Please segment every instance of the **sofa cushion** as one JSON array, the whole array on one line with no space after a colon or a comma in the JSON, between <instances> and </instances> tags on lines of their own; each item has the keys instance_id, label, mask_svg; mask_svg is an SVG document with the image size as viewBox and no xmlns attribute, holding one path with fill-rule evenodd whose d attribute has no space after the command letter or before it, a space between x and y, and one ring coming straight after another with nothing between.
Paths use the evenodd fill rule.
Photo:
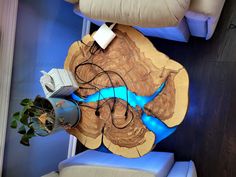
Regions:
<instances>
[{"instance_id":1,"label":"sofa cushion","mask_svg":"<svg viewBox=\"0 0 236 177\"><path fill-rule=\"evenodd\" d=\"M187 177L197 177L197 174L194 162L192 161L189 162L188 174L187 172Z\"/></svg>"},{"instance_id":2,"label":"sofa cushion","mask_svg":"<svg viewBox=\"0 0 236 177\"><path fill-rule=\"evenodd\" d=\"M211 38L214 32L218 22L225 0L192 0L189 9L185 14L189 28L190 32L193 36L203 37L207 39Z\"/></svg>"},{"instance_id":3,"label":"sofa cushion","mask_svg":"<svg viewBox=\"0 0 236 177\"><path fill-rule=\"evenodd\" d=\"M208 16L215 16L219 15L225 2L225 0L191 0L191 5L190 3L189 11L200 13Z\"/></svg>"},{"instance_id":4,"label":"sofa cushion","mask_svg":"<svg viewBox=\"0 0 236 177\"><path fill-rule=\"evenodd\" d=\"M59 174L56 172L54 171L50 173L42 176L40 177L59 177Z\"/></svg>"},{"instance_id":5,"label":"sofa cushion","mask_svg":"<svg viewBox=\"0 0 236 177\"><path fill-rule=\"evenodd\" d=\"M197 177L197 175L194 163L191 161L187 162L177 162L175 163L167 177Z\"/></svg>"},{"instance_id":6,"label":"sofa cushion","mask_svg":"<svg viewBox=\"0 0 236 177\"><path fill-rule=\"evenodd\" d=\"M61 162L59 165L60 173L62 170L64 174L70 172L66 172L66 167L71 169L72 165L75 173L80 173L81 169L85 172L89 170L92 175L96 170L100 171L101 169L96 167L103 167L103 174L115 173L116 168L118 170L121 177L123 173L121 169L126 170L130 170L130 175L140 173L138 172L143 171L158 177L166 177L174 162L174 157L173 153L155 152L151 152L139 158L133 159L126 158L116 155L109 153L100 152L92 150L88 150L84 152L77 155L76 156ZM85 166L91 166L97 168L88 168Z\"/></svg>"},{"instance_id":7,"label":"sofa cushion","mask_svg":"<svg viewBox=\"0 0 236 177\"><path fill-rule=\"evenodd\" d=\"M60 177L160 177L153 173L142 171L134 170L122 168L115 168L102 166L91 166L88 165L84 166L73 166L67 167L61 170L60 173Z\"/></svg>"},{"instance_id":8,"label":"sofa cushion","mask_svg":"<svg viewBox=\"0 0 236 177\"><path fill-rule=\"evenodd\" d=\"M136 29L146 36L150 36L157 37L165 39L177 41L184 42L188 42L190 35L189 29L185 19L184 17L177 26L170 27L152 28L148 27L144 27L134 26ZM104 22L104 21L92 19L82 14L78 11L75 8L74 12L78 15L86 19L99 26L100 26L105 23Z\"/></svg>"},{"instance_id":9,"label":"sofa cushion","mask_svg":"<svg viewBox=\"0 0 236 177\"><path fill-rule=\"evenodd\" d=\"M189 6L190 0L79 0L79 6L76 6L82 13L91 18L95 19L99 19L108 22L114 22L133 26L152 27L175 26L181 21L183 17Z\"/></svg>"},{"instance_id":10,"label":"sofa cushion","mask_svg":"<svg viewBox=\"0 0 236 177\"><path fill-rule=\"evenodd\" d=\"M184 17L177 26L170 27L152 28L147 28L143 27L135 26L134 27L146 36L150 36L157 37L165 39L177 41L184 42L188 42L190 35L190 33Z\"/></svg>"}]
</instances>

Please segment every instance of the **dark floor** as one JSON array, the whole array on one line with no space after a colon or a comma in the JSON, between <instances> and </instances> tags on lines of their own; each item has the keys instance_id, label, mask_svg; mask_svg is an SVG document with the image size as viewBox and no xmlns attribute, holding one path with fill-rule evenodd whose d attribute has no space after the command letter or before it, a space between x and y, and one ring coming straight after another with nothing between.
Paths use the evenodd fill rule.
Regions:
<instances>
[{"instance_id":1,"label":"dark floor","mask_svg":"<svg viewBox=\"0 0 236 177\"><path fill-rule=\"evenodd\" d=\"M212 39L208 41L197 38L191 38L188 44L181 43L154 38L150 38L156 47L158 49L185 66L190 76L190 103L187 115L183 123L179 127L176 132L158 145L155 150L162 151L167 151L174 152L176 160L187 160L192 159L195 163L199 177L236 177L236 29L231 29L233 25L229 24L236 24L236 0L228 0L225 5L223 12L215 33Z\"/></svg>"},{"instance_id":2,"label":"dark floor","mask_svg":"<svg viewBox=\"0 0 236 177\"><path fill-rule=\"evenodd\" d=\"M190 101L188 113L183 123L178 128L176 132L156 146L155 150L162 151L174 152L176 160L180 161L192 159L195 163L199 177L236 177L236 28L232 28L232 24L236 24L236 0L227 0L215 33L212 39L208 41L200 38L196 38L192 37L188 43L183 43L164 40L156 38L150 38L156 48L185 66L190 76ZM83 148L80 144L78 150L80 152Z\"/></svg>"}]
</instances>

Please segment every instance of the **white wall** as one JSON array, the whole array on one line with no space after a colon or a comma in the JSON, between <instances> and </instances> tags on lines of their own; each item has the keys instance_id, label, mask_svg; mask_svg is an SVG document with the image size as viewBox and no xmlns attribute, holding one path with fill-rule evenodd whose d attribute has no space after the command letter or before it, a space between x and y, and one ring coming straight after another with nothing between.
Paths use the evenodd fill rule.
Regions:
<instances>
[{"instance_id":1,"label":"white wall","mask_svg":"<svg viewBox=\"0 0 236 177\"><path fill-rule=\"evenodd\" d=\"M11 77L12 73L13 58L15 39L16 23L18 4L18 0L0 0L0 99L0 153L0 175L2 175L2 171L3 161L5 142L6 132L8 113L10 94Z\"/></svg>"},{"instance_id":2,"label":"white wall","mask_svg":"<svg viewBox=\"0 0 236 177\"><path fill-rule=\"evenodd\" d=\"M32 139L30 147L24 147L19 143L20 137L16 132L16 131L9 128L10 116L12 113L20 109L19 103L21 99L26 97L33 98L38 94L43 95L39 80L40 75L39 70L49 70L53 67L57 67L62 68L64 60L66 56L68 48L72 42L79 39L81 35L82 25L82 19L74 14L72 11L73 7L69 4L61 0L19 0L19 4L17 24L16 39L14 56L13 73L11 89L11 93L8 125L4 158L3 177L37 177L56 169L59 162L66 158L68 145L69 137L65 132L60 132L48 137L39 137Z\"/></svg>"}]
</instances>

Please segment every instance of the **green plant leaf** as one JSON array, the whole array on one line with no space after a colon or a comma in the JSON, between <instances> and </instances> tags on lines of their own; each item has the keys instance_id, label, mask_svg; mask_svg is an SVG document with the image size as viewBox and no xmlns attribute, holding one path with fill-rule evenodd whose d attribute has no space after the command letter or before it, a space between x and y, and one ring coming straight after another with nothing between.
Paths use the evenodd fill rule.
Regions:
<instances>
[{"instance_id":1,"label":"green plant leaf","mask_svg":"<svg viewBox=\"0 0 236 177\"><path fill-rule=\"evenodd\" d=\"M18 133L21 134L26 134L26 129L24 125L23 125L18 129Z\"/></svg>"},{"instance_id":2,"label":"green plant leaf","mask_svg":"<svg viewBox=\"0 0 236 177\"><path fill-rule=\"evenodd\" d=\"M20 104L23 106L33 106L34 105L32 100L25 98L27 99L23 99Z\"/></svg>"},{"instance_id":3,"label":"green plant leaf","mask_svg":"<svg viewBox=\"0 0 236 177\"><path fill-rule=\"evenodd\" d=\"M29 110L29 115L30 117L34 117L35 115L35 113L31 110Z\"/></svg>"},{"instance_id":4,"label":"green plant leaf","mask_svg":"<svg viewBox=\"0 0 236 177\"><path fill-rule=\"evenodd\" d=\"M31 107L25 106L21 112L20 113L21 115L25 114L28 115L29 113L29 111Z\"/></svg>"},{"instance_id":5,"label":"green plant leaf","mask_svg":"<svg viewBox=\"0 0 236 177\"><path fill-rule=\"evenodd\" d=\"M35 130L31 127L27 132L27 136L30 138L35 137L33 136L37 136L35 134Z\"/></svg>"},{"instance_id":6,"label":"green plant leaf","mask_svg":"<svg viewBox=\"0 0 236 177\"><path fill-rule=\"evenodd\" d=\"M38 117L41 115L42 115L42 111L39 110L35 110L34 115Z\"/></svg>"},{"instance_id":7,"label":"green plant leaf","mask_svg":"<svg viewBox=\"0 0 236 177\"><path fill-rule=\"evenodd\" d=\"M11 128L15 128L13 129L17 128L17 121L16 120L12 120L11 125L10 124Z\"/></svg>"},{"instance_id":8,"label":"green plant leaf","mask_svg":"<svg viewBox=\"0 0 236 177\"><path fill-rule=\"evenodd\" d=\"M46 131L47 130L42 129L39 129L35 131L35 134L39 136L44 136L42 137L47 136L50 134Z\"/></svg>"},{"instance_id":9,"label":"green plant leaf","mask_svg":"<svg viewBox=\"0 0 236 177\"><path fill-rule=\"evenodd\" d=\"M12 119L17 120L19 121L20 119L20 112L15 112L12 117Z\"/></svg>"},{"instance_id":10,"label":"green plant leaf","mask_svg":"<svg viewBox=\"0 0 236 177\"><path fill-rule=\"evenodd\" d=\"M29 141L30 138L29 138L27 134L24 134L21 139L20 143L23 145L28 146L30 146Z\"/></svg>"},{"instance_id":11,"label":"green plant leaf","mask_svg":"<svg viewBox=\"0 0 236 177\"><path fill-rule=\"evenodd\" d=\"M22 114L20 120L21 123L28 126L28 121L29 115L25 114Z\"/></svg>"}]
</instances>

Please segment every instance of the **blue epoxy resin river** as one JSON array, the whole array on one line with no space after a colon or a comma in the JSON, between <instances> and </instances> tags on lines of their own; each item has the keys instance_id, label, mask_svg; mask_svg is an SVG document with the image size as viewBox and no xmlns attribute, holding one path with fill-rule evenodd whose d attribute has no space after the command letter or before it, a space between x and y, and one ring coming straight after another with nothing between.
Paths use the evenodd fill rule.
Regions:
<instances>
[{"instance_id":1,"label":"blue epoxy resin river","mask_svg":"<svg viewBox=\"0 0 236 177\"><path fill-rule=\"evenodd\" d=\"M121 99L125 101L129 100L128 101L129 105L135 108L137 106L141 107L142 111L143 110L145 105L151 101L157 96L159 95L165 86L165 82L150 96L141 96L137 95L129 90L124 86L117 87L113 88L113 87L108 88L104 88L97 92L91 95L90 95L84 99L79 97L79 96L74 93L71 95L73 99L77 101L86 103L93 102L97 102L98 100L102 100L115 97ZM157 118L152 116L149 116L143 112L141 118L145 126L151 131L155 133L155 144L156 144L173 133L176 129L176 127L171 128L167 127L164 123ZM128 95L128 99L127 98Z\"/></svg>"}]
</instances>

